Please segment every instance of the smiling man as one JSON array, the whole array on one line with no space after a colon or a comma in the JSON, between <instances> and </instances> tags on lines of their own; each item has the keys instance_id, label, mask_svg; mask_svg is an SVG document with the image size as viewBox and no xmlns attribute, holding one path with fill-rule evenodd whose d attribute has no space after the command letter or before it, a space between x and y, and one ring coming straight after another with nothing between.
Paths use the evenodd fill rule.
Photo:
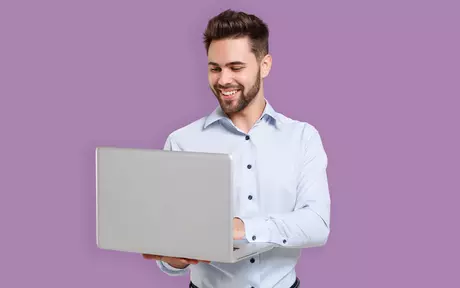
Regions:
<instances>
[{"instance_id":1,"label":"smiling man","mask_svg":"<svg viewBox=\"0 0 460 288\"><path fill-rule=\"evenodd\" d=\"M169 275L178 276L191 272L190 287L208 288L227 287L274 287L278 288L301 287L295 268L302 248L322 246L326 243L330 232L330 199L326 169L327 157L318 131L310 124L292 119L276 111L265 98L263 81L269 74L273 60L269 53L268 42L269 33L267 25L258 17L241 12L227 10L211 19L204 33L204 42L208 58L208 79L210 87L219 104L212 113L171 133L166 141L165 149L172 150L221 152L234 155L237 172L235 176L236 191L234 229L234 239L255 242L275 243L278 247L234 264L209 262L148 255L143 255L147 259L156 259L160 269Z\"/></svg>"}]
</instances>

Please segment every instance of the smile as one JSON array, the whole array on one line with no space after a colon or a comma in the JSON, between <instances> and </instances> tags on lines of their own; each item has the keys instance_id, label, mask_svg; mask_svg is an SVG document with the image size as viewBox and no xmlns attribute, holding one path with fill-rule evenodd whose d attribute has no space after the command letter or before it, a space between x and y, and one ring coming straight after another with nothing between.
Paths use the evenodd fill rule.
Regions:
<instances>
[{"instance_id":1,"label":"smile","mask_svg":"<svg viewBox=\"0 0 460 288\"><path fill-rule=\"evenodd\" d=\"M228 100L230 99L240 91L240 89L233 89L231 90L220 90L220 92L223 97L223 98Z\"/></svg>"},{"instance_id":2,"label":"smile","mask_svg":"<svg viewBox=\"0 0 460 288\"><path fill-rule=\"evenodd\" d=\"M235 94L240 90L232 90L230 91L221 91L222 94L226 96L230 96Z\"/></svg>"}]
</instances>

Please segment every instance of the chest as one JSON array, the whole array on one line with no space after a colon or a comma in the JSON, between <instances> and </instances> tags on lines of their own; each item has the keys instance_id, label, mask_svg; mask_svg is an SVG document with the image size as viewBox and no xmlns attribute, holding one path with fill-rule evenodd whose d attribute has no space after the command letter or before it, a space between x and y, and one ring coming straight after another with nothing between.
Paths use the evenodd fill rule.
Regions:
<instances>
[{"instance_id":1,"label":"chest","mask_svg":"<svg viewBox=\"0 0 460 288\"><path fill-rule=\"evenodd\" d=\"M234 170L235 184L235 203L239 210L239 214L282 213L292 211L295 205L296 201L298 177L299 157L298 149L293 141L276 136L270 137L266 137L262 139L255 139L250 143L240 146L239 149L233 151L235 168Z\"/></svg>"},{"instance_id":2,"label":"chest","mask_svg":"<svg viewBox=\"0 0 460 288\"><path fill-rule=\"evenodd\" d=\"M235 215L256 215L262 213L282 213L292 211L296 202L298 179L301 150L298 140L282 133L273 132L271 133L259 134L255 133L249 137L245 135L211 135L198 141L190 150L220 153L227 153L232 155L234 171L233 178Z\"/></svg>"}]
</instances>

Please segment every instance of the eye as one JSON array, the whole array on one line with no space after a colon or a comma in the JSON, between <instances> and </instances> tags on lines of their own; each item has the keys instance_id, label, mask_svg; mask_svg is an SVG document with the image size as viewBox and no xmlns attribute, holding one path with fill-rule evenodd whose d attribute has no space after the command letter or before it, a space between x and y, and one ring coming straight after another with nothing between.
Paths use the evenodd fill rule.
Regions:
<instances>
[{"instance_id":1,"label":"eye","mask_svg":"<svg viewBox=\"0 0 460 288\"><path fill-rule=\"evenodd\" d=\"M235 71L239 71L243 69L243 67L232 67L232 70Z\"/></svg>"},{"instance_id":2,"label":"eye","mask_svg":"<svg viewBox=\"0 0 460 288\"><path fill-rule=\"evenodd\" d=\"M213 72L219 72L221 69L217 67L212 68L210 69L212 73Z\"/></svg>"}]
</instances>

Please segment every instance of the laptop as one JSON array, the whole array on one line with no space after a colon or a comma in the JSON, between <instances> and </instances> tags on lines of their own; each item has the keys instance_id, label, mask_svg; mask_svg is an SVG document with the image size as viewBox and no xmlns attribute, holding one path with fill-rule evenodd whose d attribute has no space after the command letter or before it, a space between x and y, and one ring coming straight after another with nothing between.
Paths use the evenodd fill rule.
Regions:
<instances>
[{"instance_id":1,"label":"laptop","mask_svg":"<svg viewBox=\"0 0 460 288\"><path fill-rule=\"evenodd\" d=\"M225 263L234 263L259 253L272 249L274 245L270 243L251 243L233 240L233 164L231 155L227 154L112 147L96 147L96 227L98 249L186 258Z\"/></svg>"}]
</instances>

